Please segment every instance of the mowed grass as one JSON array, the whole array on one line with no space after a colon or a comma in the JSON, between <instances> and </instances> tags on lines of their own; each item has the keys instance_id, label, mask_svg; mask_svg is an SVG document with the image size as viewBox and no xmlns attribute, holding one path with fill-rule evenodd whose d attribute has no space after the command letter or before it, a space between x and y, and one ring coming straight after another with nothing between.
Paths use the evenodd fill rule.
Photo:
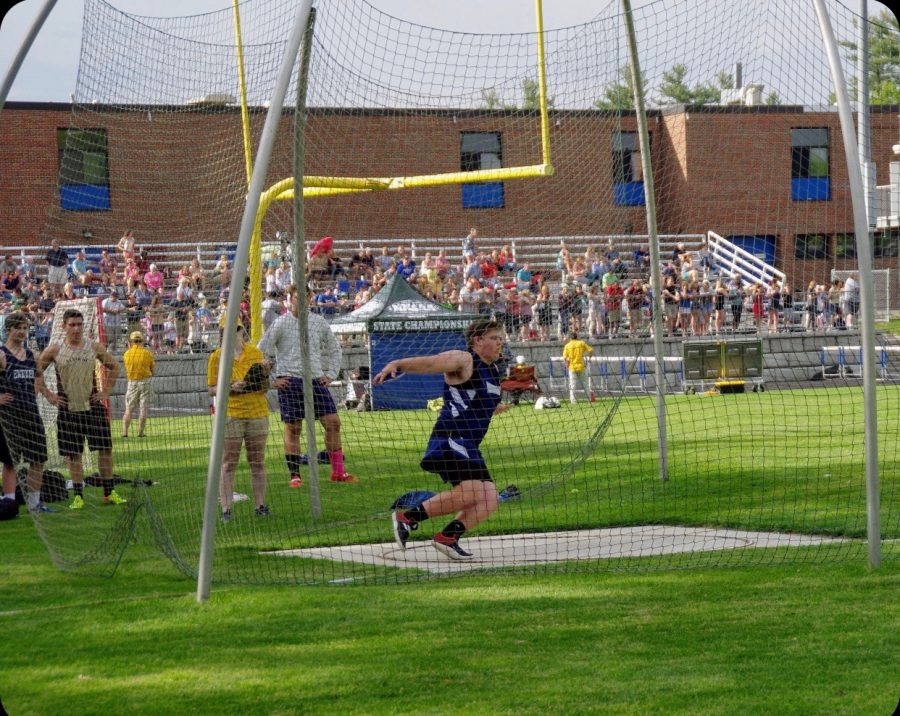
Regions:
<instances>
[{"instance_id":1,"label":"mowed grass","mask_svg":"<svg viewBox=\"0 0 900 716\"><path fill-rule=\"evenodd\" d=\"M43 516L38 525L58 559L92 567L122 560L113 578L59 571L28 516L0 524L4 577L0 582L0 617L11 644L0 652L0 699L9 714L458 714L890 714L900 698L900 549L897 510L897 388L879 388L883 564L869 570L861 542L805 549L740 550L684 556L557 564L546 571L478 574L423 581L413 574L362 574L414 582L341 586L271 586L277 582L329 581L359 574L324 560L279 560L257 554L262 546L388 540L387 504L405 489L440 489L435 478L416 469L434 414L423 412L342 414L349 466L361 477L359 485L322 484L323 520L309 518L309 492L286 487L275 419L268 457L270 520L256 519L248 502L236 503L235 522L217 528L214 587L209 603L196 604L194 581L184 575L195 567L208 455L209 417L152 420L148 439L116 439L117 473L159 483L132 496L128 508L101 508L98 489L89 490L86 511ZM525 405L497 418L484 448L498 485L514 482L526 493L521 500L504 503L479 534L661 522L814 532L855 537L864 532L863 432L858 391L830 387L817 390L725 396L673 396L668 402L670 479L659 480L653 398L629 397L622 401L601 441L588 441L614 405L608 400L538 412ZM249 493L248 475L242 466L237 488ZM157 548L182 561L181 572Z\"/></svg>"},{"instance_id":2,"label":"mowed grass","mask_svg":"<svg viewBox=\"0 0 900 716\"><path fill-rule=\"evenodd\" d=\"M540 412L524 404L496 418L482 448L498 487L516 484L524 496L506 503L473 534L508 534L648 524L666 524L805 533L851 538L841 556L857 560L866 531L864 444L861 390L827 385L814 389L728 395L680 395L667 397L668 480L660 480L655 398L630 395L619 402L610 397ZM217 527L215 574L219 582L297 583L349 578L411 578L417 575L390 569L365 569L324 560L275 559L260 553L272 549L390 541L389 505L406 490L440 490L440 480L417 467L436 414L423 410L367 413L341 412L347 466L361 478L357 485L330 483L328 465L320 466L321 518L313 518L309 482L299 490L288 488L278 418L273 414L267 457L269 520L254 517L252 501L235 503L235 521ZM116 472L126 477L154 480L155 486L131 495L130 509L118 511L99 508L99 490L89 491L87 511L46 516L39 525L54 557L67 566L112 569L131 537L161 546L190 575L197 567L209 451L210 417L152 418L147 439L115 439ZM878 390L882 536L892 539L899 537L898 494L900 484L900 386L882 385ZM732 561L730 553L672 558L669 567ZM757 551L761 563L792 561L794 552ZM553 569L633 568L627 564L561 564ZM238 469L236 490L251 493L246 460ZM608 430L597 432L608 418Z\"/></svg>"},{"instance_id":3,"label":"mowed grass","mask_svg":"<svg viewBox=\"0 0 900 716\"><path fill-rule=\"evenodd\" d=\"M791 565L674 570L665 572L472 576L402 585L327 587L229 587L215 589L208 604L196 604L192 583L141 546L128 551L115 578L80 577L54 569L28 518L0 524L0 549L4 555L4 578L0 582L0 621L9 644L0 653L0 698L9 714L392 714L410 712L425 714L797 714L890 715L898 703L900 678L900 574L895 545L886 545L889 559L875 572L863 564Z\"/></svg>"}]
</instances>

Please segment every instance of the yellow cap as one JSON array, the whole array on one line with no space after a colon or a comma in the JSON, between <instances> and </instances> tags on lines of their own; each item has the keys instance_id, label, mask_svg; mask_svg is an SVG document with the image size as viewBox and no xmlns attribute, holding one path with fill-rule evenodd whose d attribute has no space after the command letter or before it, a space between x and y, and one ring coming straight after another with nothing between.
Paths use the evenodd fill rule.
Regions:
<instances>
[{"instance_id":1,"label":"yellow cap","mask_svg":"<svg viewBox=\"0 0 900 716\"><path fill-rule=\"evenodd\" d=\"M130 334L129 338L131 342L139 342L144 343L144 338L143 334L139 331L134 331Z\"/></svg>"}]
</instances>

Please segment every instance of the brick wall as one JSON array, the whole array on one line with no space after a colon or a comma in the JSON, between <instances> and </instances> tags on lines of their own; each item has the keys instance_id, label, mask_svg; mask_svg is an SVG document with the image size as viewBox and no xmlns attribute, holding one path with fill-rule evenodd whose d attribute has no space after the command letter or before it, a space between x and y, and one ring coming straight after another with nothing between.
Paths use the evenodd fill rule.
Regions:
<instances>
[{"instance_id":1,"label":"brick wall","mask_svg":"<svg viewBox=\"0 0 900 716\"><path fill-rule=\"evenodd\" d=\"M94 244L112 245L126 228L134 229L140 244L235 240L239 230L246 183L239 114L235 111L168 111L164 108L117 111L88 107L74 115L68 104L8 103L0 117L0 244L45 246L54 235L71 247L83 243L82 230L91 230ZM652 114L650 128L660 233L776 234L777 262L797 287L813 277L821 281L836 261L796 261L792 237L798 233L853 231L837 113L807 113L795 108L687 108ZM620 234L646 232L645 207L615 207L612 201L612 135L617 130L634 131L634 116L560 110L551 117L552 160L557 172L553 178L505 182L505 209L462 209L459 186L404 190L313 199L305 201L306 236L330 235L347 239L388 241L413 237L462 237L471 225L492 237ZM538 115L456 113L350 112L318 110L311 113L306 132L308 174L385 177L459 171L460 131L501 131L504 167L541 163ZM112 209L108 212L62 212L58 207L56 129L70 126L107 128ZM790 197L790 128L829 127L832 200L827 202L793 202ZM897 140L896 107L872 112L872 148L880 183L886 183L892 146ZM266 186L291 175L292 117L284 116ZM264 223L264 237L292 227L292 202L278 200ZM258 110L252 115L255 146L265 117ZM896 259L878 259L877 266L896 266Z\"/></svg>"}]
</instances>

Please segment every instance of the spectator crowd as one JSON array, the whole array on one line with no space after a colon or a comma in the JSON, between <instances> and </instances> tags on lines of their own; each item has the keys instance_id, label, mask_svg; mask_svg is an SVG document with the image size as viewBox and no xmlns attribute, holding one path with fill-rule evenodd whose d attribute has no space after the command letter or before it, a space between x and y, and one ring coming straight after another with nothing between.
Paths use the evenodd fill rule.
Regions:
<instances>
[{"instance_id":1,"label":"spectator crowd","mask_svg":"<svg viewBox=\"0 0 900 716\"><path fill-rule=\"evenodd\" d=\"M535 271L506 245L492 251L481 248L477 229L473 228L461 243L460 252L450 257L445 249L415 257L408 246L360 247L349 256L339 256L329 236L315 244L306 259L311 309L328 320L363 306L396 274L428 298L451 309L496 318L513 340L567 340L572 331L591 339L649 336L652 332L650 258L645 246L622 252L612 241L577 254L561 243L553 272ZM198 256L176 270L161 268L142 251L131 231L126 231L115 247L102 250L98 260L90 261L82 250L68 251L54 239L41 262L6 254L0 264L0 315L21 311L31 323L31 334L40 350L49 342L54 305L60 300L94 296L100 301L104 341L111 352L128 347L124 337L141 330L153 353L206 352L214 348L234 270L226 253L211 267L203 266ZM666 336L708 336L748 330L757 334L799 330L820 332L853 327L859 310L859 285L853 274L844 281L812 282L800 292L774 278L766 284L748 281L739 274L724 276L714 274L705 246L694 252L679 243L662 263L662 323ZM289 253L274 251L264 258L262 321L266 327L289 309L285 293L294 280ZM247 280L240 303L244 325L252 323Z\"/></svg>"}]
</instances>

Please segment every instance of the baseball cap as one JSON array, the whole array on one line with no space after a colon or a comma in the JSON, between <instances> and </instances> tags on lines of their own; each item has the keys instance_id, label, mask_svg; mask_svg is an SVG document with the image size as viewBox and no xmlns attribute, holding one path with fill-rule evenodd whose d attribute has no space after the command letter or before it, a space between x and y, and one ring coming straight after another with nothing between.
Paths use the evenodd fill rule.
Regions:
<instances>
[{"instance_id":1,"label":"baseball cap","mask_svg":"<svg viewBox=\"0 0 900 716\"><path fill-rule=\"evenodd\" d=\"M130 334L129 338L131 342L144 342L144 338L143 334L139 331L134 331Z\"/></svg>"}]
</instances>

